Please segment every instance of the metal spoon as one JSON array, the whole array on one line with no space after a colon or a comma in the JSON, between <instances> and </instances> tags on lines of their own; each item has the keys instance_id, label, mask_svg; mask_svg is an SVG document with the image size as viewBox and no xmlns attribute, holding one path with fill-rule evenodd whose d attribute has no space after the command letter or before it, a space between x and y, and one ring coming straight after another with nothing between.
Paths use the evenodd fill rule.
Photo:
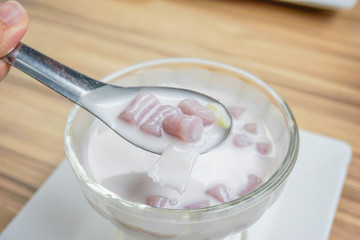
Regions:
<instances>
[{"instance_id":1,"label":"metal spoon","mask_svg":"<svg viewBox=\"0 0 360 240\"><path fill-rule=\"evenodd\" d=\"M124 99L132 99L141 91L151 93L158 96L171 97L175 94L184 98L192 97L198 99L207 104L214 103L219 105L227 115L230 123L229 127L223 129L222 135L216 138L209 138L203 147L201 153L207 152L218 146L226 140L232 128L232 120L226 108L218 101L210 97L200 93L184 89L165 87L121 87L105 83L95 80L72 69L54 60L22 43L19 43L17 47L2 59L20 70L41 82L91 113L102 121L125 139L136 146L153 153L160 154L164 151L165 146L160 144L156 144L151 140L151 144L146 141L139 141L134 132L129 131L129 127L117 127L114 123L118 115L118 111L114 110L118 102L124 101Z\"/></svg>"}]
</instances>

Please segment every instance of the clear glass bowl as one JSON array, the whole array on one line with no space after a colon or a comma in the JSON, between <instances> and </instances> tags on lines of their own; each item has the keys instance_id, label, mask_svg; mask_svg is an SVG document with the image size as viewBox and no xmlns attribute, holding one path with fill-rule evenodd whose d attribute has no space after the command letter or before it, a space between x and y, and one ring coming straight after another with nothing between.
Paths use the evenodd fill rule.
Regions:
<instances>
[{"instance_id":1,"label":"clear glass bowl","mask_svg":"<svg viewBox=\"0 0 360 240\"><path fill-rule=\"evenodd\" d=\"M117 227L121 233L124 240L137 239L166 239L189 240L223 239L237 234L252 225L278 197L297 159L299 144L299 135L296 123L292 114L286 103L282 99L271 87L256 77L240 69L224 64L206 60L182 58L174 58L151 61L137 64L118 71L106 77L103 81L120 85L150 85L173 81L182 87L198 85L206 95L208 83L204 75L210 72L213 76L221 76L221 82L217 86L221 91L241 94L243 100L251 104L268 125L274 136L276 145L280 152L278 166L271 177L258 188L244 196L226 203L205 208L188 210L155 208L139 203L128 200L108 190L98 183L86 172L83 164L82 145L86 138L87 131L94 119L92 115L76 106L72 109L67 122L65 132L65 150L71 166L81 186L83 193L93 208ZM164 71L164 78L146 82L139 80L138 76L146 74L151 80L151 73L160 71ZM166 74L173 70L194 75L193 79L187 77L183 79L179 77L173 79Z\"/></svg>"}]
</instances>

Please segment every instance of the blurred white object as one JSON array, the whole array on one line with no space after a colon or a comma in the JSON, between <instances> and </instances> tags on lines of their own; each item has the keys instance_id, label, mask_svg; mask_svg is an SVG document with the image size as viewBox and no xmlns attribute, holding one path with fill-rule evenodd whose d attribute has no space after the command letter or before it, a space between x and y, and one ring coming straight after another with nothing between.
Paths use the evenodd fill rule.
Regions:
<instances>
[{"instance_id":1,"label":"blurred white object","mask_svg":"<svg viewBox=\"0 0 360 240\"><path fill-rule=\"evenodd\" d=\"M279 1L288 2L314 7L330 9L349 9L353 7L354 7L357 2L357 0L281 0Z\"/></svg>"}]
</instances>

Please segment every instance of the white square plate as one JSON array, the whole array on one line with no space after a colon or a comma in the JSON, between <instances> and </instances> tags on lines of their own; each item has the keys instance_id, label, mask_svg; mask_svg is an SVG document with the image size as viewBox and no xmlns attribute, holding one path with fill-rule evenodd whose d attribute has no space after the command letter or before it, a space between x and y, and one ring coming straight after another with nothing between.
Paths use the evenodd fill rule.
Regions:
<instances>
[{"instance_id":1,"label":"white square plate","mask_svg":"<svg viewBox=\"0 0 360 240\"><path fill-rule=\"evenodd\" d=\"M345 142L305 131L300 131L300 151L297 163L291 175L284 191L278 200L264 215L260 220L247 231L247 240L304 240L324 240L328 238L348 167L351 157L351 147ZM115 228L92 209L82 194L78 183L67 162L63 161L54 172L1 234L0 240L17 240L21 239L36 240L62 240L66 239L87 240L96 239L109 240L119 239L118 232Z\"/></svg>"}]
</instances>

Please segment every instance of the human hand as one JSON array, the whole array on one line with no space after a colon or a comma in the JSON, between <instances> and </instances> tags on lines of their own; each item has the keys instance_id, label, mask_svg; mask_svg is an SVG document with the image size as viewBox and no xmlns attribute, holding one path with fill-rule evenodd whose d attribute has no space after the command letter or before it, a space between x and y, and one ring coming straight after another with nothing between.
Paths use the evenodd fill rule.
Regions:
<instances>
[{"instance_id":1,"label":"human hand","mask_svg":"<svg viewBox=\"0 0 360 240\"><path fill-rule=\"evenodd\" d=\"M15 1L8 1L1 4L0 7L0 59L9 53L20 41L25 34L27 30L29 22L28 15L24 7ZM0 60L0 81L6 76L9 70L10 65Z\"/></svg>"}]
</instances>

